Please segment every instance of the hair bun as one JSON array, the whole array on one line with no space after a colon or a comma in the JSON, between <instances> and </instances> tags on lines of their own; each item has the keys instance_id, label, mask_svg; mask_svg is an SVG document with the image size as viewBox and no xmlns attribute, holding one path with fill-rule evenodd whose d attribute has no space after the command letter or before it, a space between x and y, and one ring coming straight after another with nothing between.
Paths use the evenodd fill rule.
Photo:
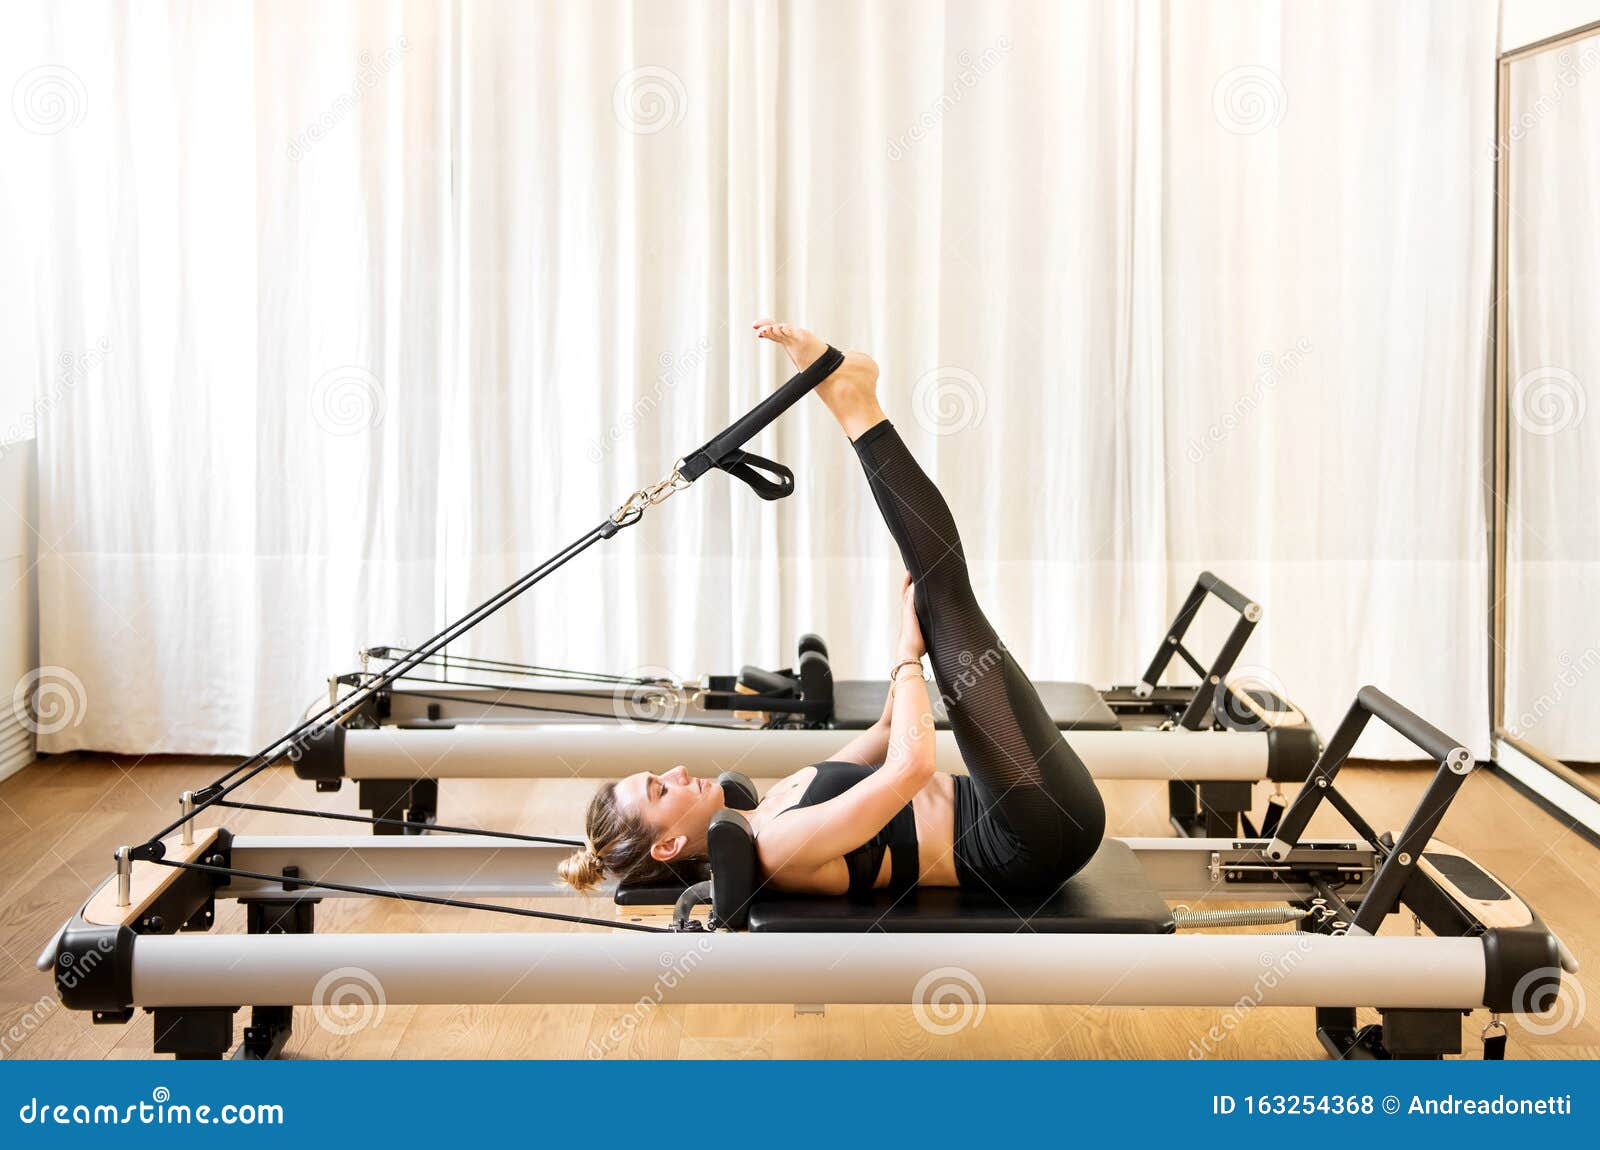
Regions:
<instances>
[{"instance_id":1,"label":"hair bun","mask_svg":"<svg viewBox=\"0 0 1600 1150\"><path fill-rule=\"evenodd\" d=\"M600 857L586 847L577 851L557 865L557 873L560 880L581 893L588 891L601 884L606 875L606 869Z\"/></svg>"}]
</instances>

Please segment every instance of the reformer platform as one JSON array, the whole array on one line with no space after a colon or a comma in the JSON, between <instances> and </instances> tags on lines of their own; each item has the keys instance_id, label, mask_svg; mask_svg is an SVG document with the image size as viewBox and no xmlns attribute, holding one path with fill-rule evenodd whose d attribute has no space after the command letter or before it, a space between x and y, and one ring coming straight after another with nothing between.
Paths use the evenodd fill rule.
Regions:
<instances>
[{"instance_id":1,"label":"reformer platform","mask_svg":"<svg viewBox=\"0 0 1600 1150\"><path fill-rule=\"evenodd\" d=\"M452 727L465 724L590 722L600 719L636 724L695 724L859 730L870 727L881 715L888 688L886 680L835 679L826 642L815 634L800 637L795 664L775 671L747 664L737 675L711 675L683 681L546 667L473 656L435 655L383 686L346 717L345 726ZM1062 730L1138 731L1164 728L1254 730L1305 722L1292 705L1249 682L1231 699L1226 689L1238 657L1262 616L1260 605L1212 573L1204 570L1180 607L1139 682L1100 689L1084 682L1036 680L1034 684L1055 724ZM1183 642L1191 625L1210 597L1237 613L1229 633L1211 661L1203 664ZM359 688L372 678L371 663L391 665L409 654L402 648L375 645L362 652L363 669L329 680L331 698L343 688ZM1193 684L1161 684L1174 658L1183 662L1199 681ZM941 699L932 699L936 724L949 727ZM981 660L971 668L974 675L987 671Z\"/></svg>"},{"instance_id":2,"label":"reformer platform","mask_svg":"<svg viewBox=\"0 0 1600 1150\"><path fill-rule=\"evenodd\" d=\"M550 870L567 845L526 836L414 839L237 838L221 827L118 856L118 871L40 956L65 1005L117 1024L141 1008L156 1012L157 1052L216 1058L233 1047L237 1010L253 1006L240 1056L279 1054L292 1029L294 1006L321 1004L329 971L355 967L378 984L389 1004L710 1002L919 1003L934 969L955 965L980 982L989 1003L1230 1006L1247 993L1258 1006L1315 1005L1321 1047L1338 1058L1433 1057L1460 1052L1464 1012L1537 1014L1551 1005L1575 959L1514 891L1461 852L1431 837L1474 764L1465 749L1381 693L1363 689L1272 839L1109 839L1088 866L1048 899L999 898L952 890L918 890L905 899L773 895L755 882L753 840L713 833L711 877L675 893L672 928L653 926L629 906L613 921L475 900L551 895ZM315 907L324 898L390 898L623 928L618 934L314 935ZM1395 835L1374 832L1334 784L1357 739L1376 715L1433 758L1437 770L1403 829ZM178 938L211 928L216 898L237 898L249 906L248 935ZM1306 824L1324 800L1346 815L1360 839L1302 840ZM1184 930L1271 922L1294 923L1301 932L1230 937ZM1280 905L1198 915L1168 909L1176 900ZM1374 937L1386 919L1406 912L1431 934ZM1382 1022L1358 1028L1356 1005L1378 1007ZM1502 1037L1485 1041L1485 1057L1498 1057ZM663 983L663 969L695 972Z\"/></svg>"},{"instance_id":3,"label":"reformer platform","mask_svg":"<svg viewBox=\"0 0 1600 1150\"><path fill-rule=\"evenodd\" d=\"M331 976L352 969L377 983L387 1003L927 1002L930 976L952 965L982 983L990 1003L1133 1005L1314 1005L1323 1049L1339 1058L1434 1057L1460 1052L1462 1012L1537 1014L1552 1006L1573 956L1511 889L1431 837L1474 763L1467 750L1373 687L1363 688L1270 838L1129 841L1143 877L1136 881L1115 845L1079 889L1070 883L1042 910L1059 931L1002 930L997 910L946 902L946 928L936 933L867 929L741 929L761 896L750 829L720 815L711 821L710 878L689 885L673 908L671 928L647 925L630 912L611 920L479 899L548 893L549 880L519 865L575 845L575 841L452 828L471 845L414 838L253 843L211 823L232 808L370 822L360 816L263 805L238 798L237 789L327 729L343 731L375 698L576 555L627 527L710 469L723 469L769 500L793 491L792 471L743 450L744 444L833 371L843 358L831 347L820 359L567 547L200 790L181 796L179 817L138 844L117 849L115 874L60 931L39 959L66 1008L91 1012L96 1023L126 1023L139 1008L155 1012L156 1050L182 1058L223 1056L232 1046L238 1009L253 1007L239 1053L257 1059L282 1053L298 1005L328 1005ZM1398 835L1377 834L1333 784L1370 718L1378 717L1420 748L1437 766L1423 797ZM604 933L314 935L316 904L329 897L387 899L606 928ZM1296 920L1307 935L1227 937L1157 933L1150 888L1165 898L1283 901L1268 920L1240 911L1208 926ZM1332 803L1361 837L1347 842L1304 842L1306 825L1323 800ZM246 901L248 935L209 936L217 896ZM1201 725L1221 680L1203 680L1178 726ZM1404 911L1432 936L1373 937L1390 915ZM379 861L419 863L426 875L412 887L385 880ZM1357 1029L1355 1004L1376 1006L1384 1021ZM1485 1039L1485 1057L1497 1057L1506 1039ZM1067 930L1076 910L1095 932ZM1148 675L1133 696L1151 696L1156 679ZM1260 614L1239 596L1244 623Z\"/></svg>"},{"instance_id":4,"label":"reformer platform","mask_svg":"<svg viewBox=\"0 0 1600 1150\"><path fill-rule=\"evenodd\" d=\"M795 667L774 671L747 666L738 674L692 682L650 681L484 659L438 657L425 665L441 679L404 678L377 690L342 722L313 731L291 754L297 774L327 791L356 780L359 806L373 814L377 833L423 833L437 818L438 785L445 778L619 777L639 770L664 771L681 764L705 778L735 767L762 777L785 775L835 752L842 731L864 729L881 717L887 682L833 679L826 642L809 634L800 639ZM1258 834L1249 814L1255 781L1300 782L1322 748L1315 730L1299 710L1264 685L1228 675L1262 615L1259 604L1207 570L1199 575L1137 685L1098 689L1083 683L1046 681L1035 684L1046 706L1094 777L1166 781L1171 825L1182 835ZM1210 664L1201 664L1184 641L1202 606L1212 597L1234 612L1234 624ZM961 770L942 701L933 699L943 769ZM1200 677L1195 685L1160 685L1175 658ZM1269 804L1258 833L1271 835L1282 805ZM369 671L333 680L331 690L361 685ZM365 652L366 659L394 660L397 651L380 647ZM626 738L623 729L650 729L649 740ZM499 682L462 681L460 675L475 671ZM608 684L603 688L573 686L590 680ZM540 676L557 681L529 687Z\"/></svg>"}]
</instances>

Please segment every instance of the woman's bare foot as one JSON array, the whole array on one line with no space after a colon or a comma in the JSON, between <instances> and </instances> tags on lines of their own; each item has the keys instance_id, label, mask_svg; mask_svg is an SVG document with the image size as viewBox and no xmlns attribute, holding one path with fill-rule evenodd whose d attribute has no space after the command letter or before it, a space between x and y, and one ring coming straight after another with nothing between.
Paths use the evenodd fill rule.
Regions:
<instances>
[{"instance_id":1,"label":"woman's bare foot","mask_svg":"<svg viewBox=\"0 0 1600 1150\"><path fill-rule=\"evenodd\" d=\"M863 352L846 352L842 362L816 389L816 394L829 409L852 440L886 418L876 399L876 385L879 373L876 363ZM758 337L781 345L799 370L803 370L818 359L829 346L812 332L794 325L764 320L754 325Z\"/></svg>"}]
</instances>

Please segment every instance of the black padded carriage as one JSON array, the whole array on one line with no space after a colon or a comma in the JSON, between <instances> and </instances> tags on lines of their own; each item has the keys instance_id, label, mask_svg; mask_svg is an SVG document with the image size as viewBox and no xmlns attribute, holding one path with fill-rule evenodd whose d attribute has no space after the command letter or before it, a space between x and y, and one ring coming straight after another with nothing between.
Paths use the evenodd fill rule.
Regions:
<instances>
[{"instance_id":1,"label":"black padded carriage","mask_svg":"<svg viewBox=\"0 0 1600 1150\"><path fill-rule=\"evenodd\" d=\"M833 896L762 895L750 902L749 930L794 932L1101 933L1164 934L1175 930L1170 908L1148 880L1130 847L1118 840L1107 839L1087 865L1048 897L1006 897L955 888L918 887L899 897L881 891L867 899Z\"/></svg>"},{"instance_id":2,"label":"black padded carriage","mask_svg":"<svg viewBox=\"0 0 1600 1150\"><path fill-rule=\"evenodd\" d=\"M919 887L899 897L881 891L868 898L759 892L748 900L748 930L761 932L1086 933L1164 934L1175 931L1171 910L1144 873L1130 847L1117 839L1107 839L1084 868L1049 896L1005 897L962 889ZM616 892L616 903L627 906L672 904L680 897L686 886L649 886L623 883Z\"/></svg>"},{"instance_id":3,"label":"black padded carriage","mask_svg":"<svg viewBox=\"0 0 1600 1150\"><path fill-rule=\"evenodd\" d=\"M1051 681L1034 683L1040 697L1056 726L1065 730L1119 730L1120 723L1097 689L1086 683ZM889 687L887 680L836 680L833 684L834 726L839 729L856 730L870 728L883 713ZM948 728L948 716L937 691L930 691L936 726Z\"/></svg>"}]
</instances>

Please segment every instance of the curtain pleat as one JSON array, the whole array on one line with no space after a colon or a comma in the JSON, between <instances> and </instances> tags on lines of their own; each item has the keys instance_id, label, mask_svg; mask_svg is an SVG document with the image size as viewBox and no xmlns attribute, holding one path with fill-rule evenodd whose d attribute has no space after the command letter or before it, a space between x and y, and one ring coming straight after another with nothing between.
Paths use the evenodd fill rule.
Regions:
<instances>
[{"instance_id":1,"label":"curtain pleat","mask_svg":"<svg viewBox=\"0 0 1600 1150\"><path fill-rule=\"evenodd\" d=\"M1267 607L1244 661L1331 729L1359 685L1373 681L1486 751L1483 446L1492 206L1493 4L1055 3L374 2L174 3L38 6L21 60L62 66L83 84L86 116L11 151L56 194L23 238L33 356L81 376L39 422L41 659L82 681L82 721L41 737L42 750L243 752L279 733L365 645L416 643L580 534L789 374L748 324L776 314L878 358L885 406L953 504L980 597L1020 662L1036 677L1131 682L1200 568L1213 568ZM882 674L891 655L899 564L849 447L820 406L806 403L751 444L797 469L796 497L770 506L713 474L464 639L458 652L606 670L664 669L681 676L790 662L800 631L824 634L840 677ZM1206 612L1195 645L1220 642L1226 612Z\"/></svg>"}]
</instances>

